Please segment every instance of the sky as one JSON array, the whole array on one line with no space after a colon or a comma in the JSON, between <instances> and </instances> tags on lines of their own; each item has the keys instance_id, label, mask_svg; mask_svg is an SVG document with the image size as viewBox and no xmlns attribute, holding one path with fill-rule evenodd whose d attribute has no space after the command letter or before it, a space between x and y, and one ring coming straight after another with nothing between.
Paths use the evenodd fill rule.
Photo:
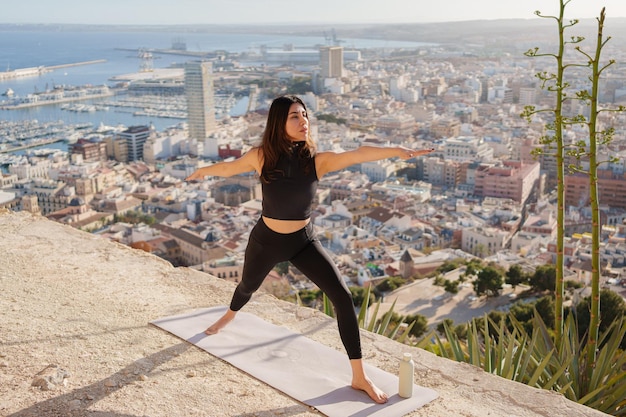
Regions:
<instances>
[{"instance_id":1,"label":"sky","mask_svg":"<svg viewBox=\"0 0 626 417\"><path fill-rule=\"evenodd\" d=\"M371 0L317 0L305 2L290 0L0 0L0 23L64 23L87 24L147 24L151 25L172 24L309 24L322 23L326 24L377 23L422 23L488 19L506 19L510 18L539 19L534 14L535 9L545 14L558 14L560 0ZM570 18L593 18L598 16L602 7L606 7L607 20L613 17L626 17L626 0L570 0L566 8L565 17Z\"/></svg>"}]
</instances>

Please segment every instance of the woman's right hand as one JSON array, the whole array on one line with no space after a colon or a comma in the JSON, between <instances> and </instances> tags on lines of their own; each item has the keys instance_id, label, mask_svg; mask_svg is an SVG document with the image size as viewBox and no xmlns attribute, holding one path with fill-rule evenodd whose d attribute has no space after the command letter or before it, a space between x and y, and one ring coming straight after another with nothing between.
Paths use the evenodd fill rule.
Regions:
<instances>
[{"instance_id":1,"label":"woman's right hand","mask_svg":"<svg viewBox=\"0 0 626 417\"><path fill-rule=\"evenodd\" d=\"M184 180L188 182L198 181L204 179L205 175L202 174L201 169L199 169L195 171Z\"/></svg>"}]
</instances>

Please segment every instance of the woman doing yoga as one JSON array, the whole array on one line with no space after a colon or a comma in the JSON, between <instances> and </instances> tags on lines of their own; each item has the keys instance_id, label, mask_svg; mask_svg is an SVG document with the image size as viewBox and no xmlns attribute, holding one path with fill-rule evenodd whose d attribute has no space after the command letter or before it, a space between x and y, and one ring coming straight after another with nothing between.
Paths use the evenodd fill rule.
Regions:
<instances>
[{"instance_id":1,"label":"woman doing yoga","mask_svg":"<svg viewBox=\"0 0 626 417\"><path fill-rule=\"evenodd\" d=\"M261 180L262 190L262 215L251 231L245 254L242 278L236 288L229 308L223 316L206 329L205 333L210 335L218 332L234 319L235 315L248 301L277 263L289 261L323 291L333 304L337 318L339 333L349 358L352 371L352 388L365 391L376 403L385 403L389 397L373 383L365 373L362 358L359 328L351 294L334 263L315 236L310 218L312 203L316 193L318 182L325 174L343 169L355 164L395 157L406 159L432 152L432 150L414 150L402 147L384 147L362 146L354 150L343 152L316 152L316 147L310 136L308 115L305 104L296 96L286 95L276 98L271 104L266 125L260 145L250 150L236 160L217 163L197 170L186 179L190 181L200 180L207 176L227 177L256 170Z\"/></svg>"}]
</instances>

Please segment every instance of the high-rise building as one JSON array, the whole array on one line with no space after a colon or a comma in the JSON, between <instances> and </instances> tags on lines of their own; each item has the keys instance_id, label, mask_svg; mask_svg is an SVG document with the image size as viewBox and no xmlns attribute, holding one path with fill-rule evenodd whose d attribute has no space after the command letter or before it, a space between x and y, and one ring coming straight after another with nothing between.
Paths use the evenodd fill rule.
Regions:
<instances>
[{"instance_id":1,"label":"high-rise building","mask_svg":"<svg viewBox=\"0 0 626 417\"><path fill-rule=\"evenodd\" d=\"M327 78L341 78L343 75L343 47L339 46L322 46L320 49L320 58L321 76Z\"/></svg>"},{"instance_id":2,"label":"high-rise building","mask_svg":"<svg viewBox=\"0 0 626 417\"><path fill-rule=\"evenodd\" d=\"M188 125L190 138L203 142L216 130L216 123L212 71L212 66L211 62L203 61L190 61L185 64L185 93L187 102L188 114Z\"/></svg>"},{"instance_id":3,"label":"high-rise building","mask_svg":"<svg viewBox=\"0 0 626 417\"><path fill-rule=\"evenodd\" d=\"M521 87L519 94L519 104L524 105L532 105L536 104L537 98L537 89L534 87Z\"/></svg>"},{"instance_id":4,"label":"high-rise building","mask_svg":"<svg viewBox=\"0 0 626 417\"><path fill-rule=\"evenodd\" d=\"M132 126L117 134L116 142L126 143L127 157L125 158L116 159L123 162L142 161L143 159L143 147L151 132L150 126Z\"/></svg>"}]
</instances>

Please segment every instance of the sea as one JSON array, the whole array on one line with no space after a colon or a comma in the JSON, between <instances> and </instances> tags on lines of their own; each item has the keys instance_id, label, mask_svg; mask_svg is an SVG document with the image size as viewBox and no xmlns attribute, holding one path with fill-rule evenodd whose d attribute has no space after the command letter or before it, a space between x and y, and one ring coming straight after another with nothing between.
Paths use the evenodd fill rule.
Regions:
<instances>
[{"instance_id":1,"label":"sea","mask_svg":"<svg viewBox=\"0 0 626 417\"><path fill-rule=\"evenodd\" d=\"M41 30L0 30L0 71L43 66L51 66L98 60L105 60L100 63L67 67L51 71L36 77L26 77L0 81L0 95L10 89L18 96L22 96L51 89L55 86L113 85L112 77L140 71L141 60L134 50L143 49L170 49L175 41L184 41L188 51L207 52L222 50L235 53L250 52L259 52L261 47L280 48L288 43L299 49L310 49L327 43L327 38L322 34L318 36L297 36L244 33L216 33L153 31L141 31L136 29L132 31L113 31ZM19 109L0 110L0 120L12 121L35 120L41 123L59 121L69 124L91 123L95 127L100 125L115 126L121 124L127 126L152 124L158 131L177 124L182 120L149 116L138 116L131 113L118 112L112 107L108 110L93 112L72 112L65 110L58 104ZM344 47L361 49L378 48L418 48L425 43L366 39L342 39ZM167 68L194 58L177 55L154 54L153 68ZM230 110L233 116L243 114L247 107L247 98L243 98Z\"/></svg>"}]
</instances>

